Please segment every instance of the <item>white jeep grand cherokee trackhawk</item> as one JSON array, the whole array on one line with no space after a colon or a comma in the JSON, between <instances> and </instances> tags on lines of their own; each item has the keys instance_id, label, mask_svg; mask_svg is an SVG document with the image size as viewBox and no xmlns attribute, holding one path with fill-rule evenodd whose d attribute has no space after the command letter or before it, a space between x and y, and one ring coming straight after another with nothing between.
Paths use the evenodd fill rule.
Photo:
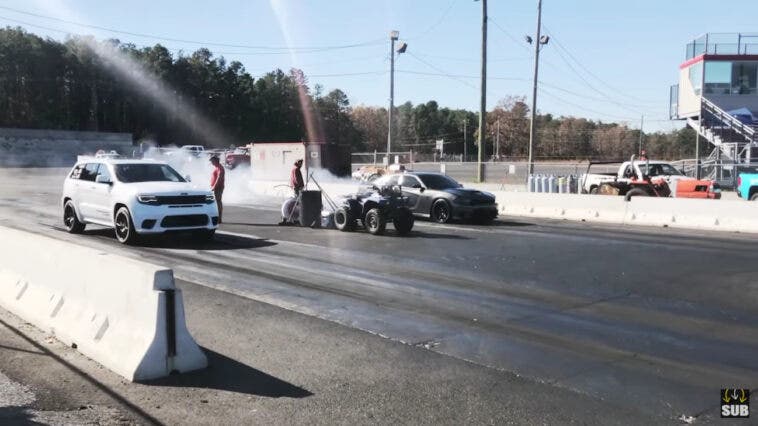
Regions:
<instances>
[{"instance_id":1,"label":"white jeep grand cherokee trackhawk","mask_svg":"<svg viewBox=\"0 0 758 426\"><path fill-rule=\"evenodd\" d=\"M174 169L166 163L147 160L123 160L81 157L65 179L62 199L64 224L69 233L82 233L86 224L90 223L114 228L118 241L127 244L134 243L142 234L156 234L172 231L191 231L199 238L205 240L212 239L218 224L218 210L213 193L209 190L202 190L194 187Z\"/></svg>"}]
</instances>

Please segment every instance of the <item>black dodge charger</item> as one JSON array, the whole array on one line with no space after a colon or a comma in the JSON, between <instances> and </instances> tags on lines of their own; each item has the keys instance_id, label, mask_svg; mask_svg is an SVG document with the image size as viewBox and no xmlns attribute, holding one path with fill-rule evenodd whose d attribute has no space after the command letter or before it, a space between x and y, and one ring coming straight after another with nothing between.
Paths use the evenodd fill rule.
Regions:
<instances>
[{"instance_id":1,"label":"black dodge charger","mask_svg":"<svg viewBox=\"0 0 758 426\"><path fill-rule=\"evenodd\" d=\"M415 215L427 217L436 222L445 223L452 219L468 219L482 223L491 221L498 216L497 205L493 194L474 189L464 188L457 181L443 174L424 172L407 172L400 174L387 175L373 182L376 187L400 185L404 196L408 198L408 206Z\"/></svg>"}]
</instances>

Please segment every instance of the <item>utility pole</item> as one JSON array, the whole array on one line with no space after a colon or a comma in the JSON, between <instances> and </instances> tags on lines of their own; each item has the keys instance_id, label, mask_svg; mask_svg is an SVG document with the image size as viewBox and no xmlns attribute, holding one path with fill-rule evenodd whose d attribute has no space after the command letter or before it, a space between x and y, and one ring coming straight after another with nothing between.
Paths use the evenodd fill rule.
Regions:
<instances>
[{"instance_id":1,"label":"utility pole","mask_svg":"<svg viewBox=\"0 0 758 426\"><path fill-rule=\"evenodd\" d=\"M390 38L391 42L390 49L391 66L390 75L390 92L388 116L388 127L387 150L387 166L390 165L391 146L393 130L394 93L394 72L395 50L395 41L397 41L399 37L399 32L395 30L390 32ZM407 43L402 42L397 49L398 54L406 52L407 47Z\"/></svg>"},{"instance_id":2,"label":"utility pole","mask_svg":"<svg viewBox=\"0 0 758 426\"><path fill-rule=\"evenodd\" d=\"M696 179L701 179L700 156L699 148L700 142L700 133L702 130L701 121L702 123L702 116L698 118L698 128L694 130L696 130L696 147L695 145L696 151L695 156L696 162L695 166L696 170L695 175Z\"/></svg>"},{"instance_id":3,"label":"utility pole","mask_svg":"<svg viewBox=\"0 0 758 426\"><path fill-rule=\"evenodd\" d=\"M533 42L535 49L535 56L533 80L532 106L531 110L530 129L528 156L528 172L527 177L534 173L533 153L536 131L536 117L537 103L538 81L539 60L540 46L548 43L549 37L541 35L541 22L542 0L538 0L536 39L532 40L528 35L526 38L529 43Z\"/></svg>"},{"instance_id":4,"label":"utility pole","mask_svg":"<svg viewBox=\"0 0 758 426\"><path fill-rule=\"evenodd\" d=\"M464 163L467 159L467 118L464 118L463 126L464 140L463 152L464 158Z\"/></svg>"},{"instance_id":5,"label":"utility pole","mask_svg":"<svg viewBox=\"0 0 758 426\"><path fill-rule=\"evenodd\" d=\"M640 131L639 135L638 150L638 156L641 156L643 143L643 137L644 119L644 115L642 115L641 118Z\"/></svg>"},{"instance_id":6,"label":"utility pole","mask_svg":"<svg viewBox=\"0 0 758 426\"><path fill-rule=\"evenodd\" d=\"M483 153L485 149L486 123L486 82L487 60L487 0L482 0L482 35L481 58L480 107L479 124L478 147L477 172L477 182L483 182L483 174L482 165Z\"/></svg>"},{"instance_id":7,"label":"utility pole","mask_svg":"<svg viewBox=\"0 0 758 426\"><path fill-rule=\"evenodd\" d=\"M495 156L499 161L499 155L500 135L500 120L498 117L497 124L497 130L496 141L495 152Z\"/></svg>"},{"instance_id":8,"label":"utility pole","mask_svg":"<svg viewBox=\"0 0 758 426\"><path fill-rule=\"evenodd\" d=\"M387 166L390 166L390 158L393 127L394 92L394 49L395 41L398 40L399 35L399 31L390 31L390 38L391 42L390 51L391 62L390 79L390 91L388 115L388 127L387 150Z\"/></svg>"}]
</instances>

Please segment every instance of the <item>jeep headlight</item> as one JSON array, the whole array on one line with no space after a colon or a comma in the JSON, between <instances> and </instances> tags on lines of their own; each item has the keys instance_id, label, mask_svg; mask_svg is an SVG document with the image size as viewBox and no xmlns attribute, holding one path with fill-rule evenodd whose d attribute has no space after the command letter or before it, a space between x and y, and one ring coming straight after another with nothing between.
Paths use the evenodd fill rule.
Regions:
<instances>
[{"instance_id":1,"label":"jeep headlight","mask_svg":"<svg viewBox=\"0 0 758 426\"><path fill-rule=\"evenodd\" d=\"M212 194L208 194L205 196L205 200L206 204L211 204L215 202L215 196Z\"/></svg>"},{"instance_id":2,"label":"jeep headlight","mask_svg":"<svg viewBox=\"0 0 758 426\"><path fill-rule=\"evenodd\" d=\"M138 195L137 198L140 203L145 204L149 204L154 205L158 204L158 200L157 196L151 195Z\"/></svg>"}]
</instances>

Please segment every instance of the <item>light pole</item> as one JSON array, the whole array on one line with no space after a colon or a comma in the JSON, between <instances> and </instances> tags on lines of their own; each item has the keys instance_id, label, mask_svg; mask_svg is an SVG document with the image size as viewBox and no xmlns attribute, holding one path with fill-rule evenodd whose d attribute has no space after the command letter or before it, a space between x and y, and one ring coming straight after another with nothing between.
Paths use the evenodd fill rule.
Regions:
<instances>
[{"instance_id":1,"label":"light pole","mask_svg":"<svg viewBox=\"0 0 758 426\"><path fill-rule=\"evenodd\" d=\"M542 0L538 0L538 8L537 21L536 38L533 40L530 36L526 36L526 41L531 44L534 44L535 50L535 56L533 82L532 106L531 110L529 146L528 153L528 169L527 180L529 175L533 174L534 170L533 155L533 149L536 131L536 117L537 101L538 81L539 59L540 49L542 45L546 45L549 41L549 36L541 36L541 22Z\"/></svg>"},{"instance_id":2,"label":"light pole","mask_svg":"<svg viewBox=\"0 0 758 426\"><path fill-rule=\"evenodd\" d=\"M399 35L398 31L394 30L390 32L390 39L391 43L390 50L391 63L390 78L390 93L388 115L388 126L387 149L387 166L390 166L390 158L392 138L393 122L394 96L394 75L395 43L398 39ZM400 44L397 50L398 53L404 53L407 48L407 43L400 43Z\"/></svg>"},{"instance_id":3,"label":"light pole","mask_svg":"<svg viewBox=\"0 0 758 426\"><path fill-rule=\"evenodd\" d=\"M481 57L480 105L479 124L478 146L477 167L477 182L483 182L482 161L486 129L486 82L487 60L487 0L481 0L482 4L482 26Z\"/></svg>"}]
</instances>

